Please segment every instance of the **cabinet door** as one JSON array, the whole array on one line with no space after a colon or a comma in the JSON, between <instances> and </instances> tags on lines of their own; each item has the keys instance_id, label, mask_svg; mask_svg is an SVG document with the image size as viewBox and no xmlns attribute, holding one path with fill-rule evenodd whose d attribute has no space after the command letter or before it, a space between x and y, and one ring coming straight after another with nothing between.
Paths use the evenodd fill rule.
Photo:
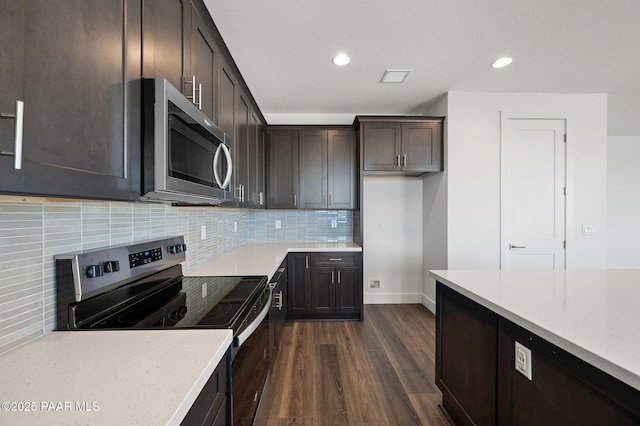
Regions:
<instances>
[{"instance_id":1,"label":"cabinet door","mask_svg":"<svg viewBox=\"0 0 640 426\"><path fill-rule=\"evenodd\" d=\"M335 268L329 267L313 267L310 273L310 303L308 313L317 314L327 314L335 312L336 280L337 273Z\"/></svg>"},{"instance_id":2,"label":"cabinet door","mask_svg":"<svg viewBox=\"0 0 640 426\"><path fill-rule=\"evenodd\" d=\"M234 174L234 196L239 206L245 206L246 202L247 194L251 191L249 179L249 169L250 165L249 156L250 147L249 122L249 106L243 96L239 96L237 104L238 108L236 115L235 138L233 155L235 167Z\"/></svg>"},{"instance_id":3,"label":"cabinet door","mask_svg":"<svg viewBox=\"0 0 640 426\"><path fill-rule=\"evenodd\" d=\"M25 103L24 128L24 185L24 193L96 198L137 200L140 196L140 65L141 2L116 0L68 0L63 2L26 2L25 13L24 99Z\"/></svg>"},{"instance_id":4,"label":"cabinet door","mask_svg":"<svg viewBox=\"0 0 640 426\"><path fill-rule=\"evenodd\" d=\"M190 3L183 0L156 0L152 1L144 1L142 34L143 52L143 65L142 75L147 78L163 78L180 91L183 91L184 60L188 57L183 40L188 37L187 30L190 19Z\"/></svg>"},{"instance_id":5,"label":"cabinet door","mask_svg":"<svg viewBox=\"0 0 640 426\"><path fill-rule=\"evenodd\" d=\"M0 85L1 89L0 96L0 114L4 117L0 119L0 152L14 152L16 119L12 116L16 115L16 101L24 101L24 21L25 1L2 1L0 5L0 50ZM23 170L14 170L14 158L10 155L0 155L0 190L8 192L19 192L22 186Z\"/></svg>"},{"instance_id":6,"label":"cabinet door","mask_svg":"<svg viewBox=\"0 0 640 426\"><path fill-rule=\"evenodd\" d=\"M327 208L327 131L323 130L301 130L299 133L299 186L300 194L299 207L305 209L318 209Z\"/></svg>"},{"instance_id":7,"label":"cabinet door","mask_svg":"<svg viewBox=\"0 0 640 426\"><path fill-rule=\"evenodd\" d=\"M287 313L290 315L304 314L308 313L308 309L310 302L309 284L310 280L309 253L289 253L287 257Z\"/></svg>"},{"instance_id":8,"label":"cabinet door","mask_svg":"<svg viewBox=\"0 0 640 426\"><path fill-rule=\"evenodd\" d=\"M441 171L441 123L429 122L402 123L402 150L401 159L403 171L420 172L437 171Z\"/></svg>"},{"instance_id":9,"label":"cabinet door","mask_svg":"<svg viewBox=\"0 0 640 426\"><path fill-rule=\"evenodd\" d=\"M355 209L357 201L357 149L355 131L329 130L328 135L328 209Z\"/></svg>"},{"instance_id":10,"label":"cabinet door","mask_svg":"<svg viewBox=\"0 0 640 426\"><path fill-rule=\"evenodd\" d=\"M236 93L238 85L235 76L226 62L221 57L218 62L217 75L217 123L219 128L226 134L233 139L235 138L234 131L237 93Z\"/></svg>"},{"instance_id":11,"label":"cabinet door","mask_svg":"<svg viewBox=\"0 0 640 426\"><path fill-rule=\"evenodd\" d=\"M364 152L364 162L363 166L365 171L388 171L401 170L400 162L401 148L401 124L393 122L367 122L363 124Z\"/></svg>"},{"instance_id":12,"label":"cabinet door","mask_svg":"<svg viewBox=\"0 0 640 426\"><path fill-rule=\"evenodd\" d=\"M466 424L470 418L477 425L496 425L497 375L497 334L498 320L496 314L456 292L437 283L437 308L436 327L437 331L436 352L436 383L443 395L443 405L456 424Z\"/></svg>"},{"instance_id":13,"label":"cabinet door","mask_svg":"<svg viewBox=\"0 0 640 426\"><path fill-rule=\"evenodd\" d=\"M204 14L204 12L199 11L194 4L191 8L190 45L190 72L185 74L185 80L192 82L185 85L185 93L188 97L192 97L192 100L206 116L215 121L216 116L215 113L215 62L217 49L213 41L213 36L211 32L211 26Z\"/></svg>"},{"instance_id":14,"label":"cabinet door","mask_svg":"<svg viewBox=\"0 0 640 426\"><path fill-rule=\"evenodd\" d=\"M273 209L293 209L297 208L298 198L298 132L294 130L274 130L269 132L268 146L269 156L268 185L267 198L268 202L267 207Z\"/></svg>"},{"instance_id":15,"label":"cabinet door","mask_svg":"<svg viewBox=\"0 0 640 426\"><path fill-rule=\"evenodd\" d=\"M265 202L264 196L265 162L264 126L253 109L250 114L249 133L249 141L250 145L249 154L249 172L250 192L247 193L247 201L252 208L265 208Z\"/></svg>"},{"instance_id":16,"label":"cabinet door","mask_svg":"<svg viewBox=\"0 0 640 426\"><path fill-rule=\"evenodd\" d=\"M362 269L359 267L341 267L336 270L335 313L360 313L362 303L361 299L362 295Z\"/></svg>"}]
</instances>

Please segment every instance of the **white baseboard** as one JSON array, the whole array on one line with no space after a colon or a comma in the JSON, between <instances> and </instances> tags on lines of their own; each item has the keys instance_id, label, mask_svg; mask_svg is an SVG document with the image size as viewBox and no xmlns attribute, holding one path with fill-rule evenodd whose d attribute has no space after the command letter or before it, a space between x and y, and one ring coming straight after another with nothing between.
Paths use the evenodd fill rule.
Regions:
<instances>
[{"instance_id":1,"label":"white baseboard","mask_svg":"<svg viewBox=\"0 0 640 426\"><path fill-rule=\"evenodd\" d=\"M422 304L430 311L435 314L436 312L436 305L435 301L427 297L426 295L422 294Z\"/></svg>"},{"instance_id":2,"label":"white baseboard","mask_svg":"<svg viewBox=\"0 0 640 426\"><path fill-rule=\"evenodd\" d=\"M421 303L422 297L421 293L376 293L370 292L364 295L364 304L414 304Z\"/></svg>"}]
</instances>

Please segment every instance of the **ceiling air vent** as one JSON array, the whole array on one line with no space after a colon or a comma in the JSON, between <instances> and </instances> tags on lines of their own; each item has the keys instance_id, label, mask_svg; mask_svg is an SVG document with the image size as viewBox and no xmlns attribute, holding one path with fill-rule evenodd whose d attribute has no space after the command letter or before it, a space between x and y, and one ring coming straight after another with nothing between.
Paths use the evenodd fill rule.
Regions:
<instances>
[{"instance_id":1,"label":"ceiling air vent","mask_svg":"<svg viewBox=\"0 0 640 426\"><path fill-rule=\"evenodd\" d=\"M387 69L384 74L380 82L383 83L401 83L405 81L407 77L411 70L407 69Z\"/></svg>"}]
</instances>

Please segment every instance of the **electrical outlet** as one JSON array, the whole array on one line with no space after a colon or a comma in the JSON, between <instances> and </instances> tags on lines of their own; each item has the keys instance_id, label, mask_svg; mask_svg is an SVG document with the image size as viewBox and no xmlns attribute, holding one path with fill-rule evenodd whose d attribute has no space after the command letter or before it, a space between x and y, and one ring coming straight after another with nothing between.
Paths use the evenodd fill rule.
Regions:
<instances>
[{"instance_id":1,"label":"electrical outlet","mask_svg":"<svg viewBox=\"0 0 640 426\"><path fill-rule=\"evenodd\" d=\"M331 222L331 228L337 228L337 221L338 223L337 219L332 219Z\"/></svg>"},{"instance_id":2,"label":"electrical outlet","mask_svg":"<svg viewBox=\"0 0 640 426\"><path fill-rule=\"evenodd\" d=\"M206 225L202 225L201 228L201 240L206 240L206 233L207 235L206 229Z\"/></svg>"},{"instance_id":3,"label":"electrical outlet","mask_svg":"<svg viewBox=\"0 0 640 426\"><path fill-rule=\"evenodd\" d=\"M530 380L532 380L532 359L531 350L516 341L515 344L515 369L526 377Z\"/></svg>"},{"instance_id":4,"label":"electrical outlet","mask_svg":"<svg viewBox=\"0 0 640 426\"><path fill-rule=\"evenodd\" d=\"M596 235L597 233L595 226L591 225L582 225L582 235L589 236Z\"/></svg>"},{"instance_id":5,"label":"electrical outlet","mask_svg":"<svg viewBox=\"0 0 640 426\"><path fill-rule=\"evenodd\" d=\"M380 289L381 287L381 281L378 279L370 279L369 282L369 288L372 289Z\"/></svg>"},{"instance_id":6,"label":"electrical outlet","mask_svg":"<svg viewBox=\"0 0 640 426\"><path fill-rule=\"evenodd\" d=\"M237 222L234 222L233 227L233 231L234 233L238 231L238 226Z\"/></svg>"},{"instance_id":7,"label":"electrical outlet","mask_svg":"<svg viewBox=\"0 0 640 426\"><path fill-rule=\"evenodd\" d=\"M275 220L275 228L277 229L281 229L281 220Z\"/></svg>"}]
</instances>

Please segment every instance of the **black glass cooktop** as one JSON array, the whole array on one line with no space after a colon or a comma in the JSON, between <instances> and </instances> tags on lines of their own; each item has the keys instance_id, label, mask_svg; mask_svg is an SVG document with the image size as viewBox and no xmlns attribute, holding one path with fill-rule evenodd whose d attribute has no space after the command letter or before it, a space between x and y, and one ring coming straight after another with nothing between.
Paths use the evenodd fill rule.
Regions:
<instances>
[{"instance_id":1,"label":"black glass cooktop","mask_svg":"<svg viewBox=\"0 0 640 426\"><path fill-rule=\"evenodd\" d=\"M267 278L262 276L184 277L172 277L170 273L160 273L146 280L129 284L105 294L97 296L73 307L71 314L78 329L115 329L173 327L194 328L232 328L236 332L242 326L241 321L257 301L268 289Z\"/></svg>"}]
</instances>

